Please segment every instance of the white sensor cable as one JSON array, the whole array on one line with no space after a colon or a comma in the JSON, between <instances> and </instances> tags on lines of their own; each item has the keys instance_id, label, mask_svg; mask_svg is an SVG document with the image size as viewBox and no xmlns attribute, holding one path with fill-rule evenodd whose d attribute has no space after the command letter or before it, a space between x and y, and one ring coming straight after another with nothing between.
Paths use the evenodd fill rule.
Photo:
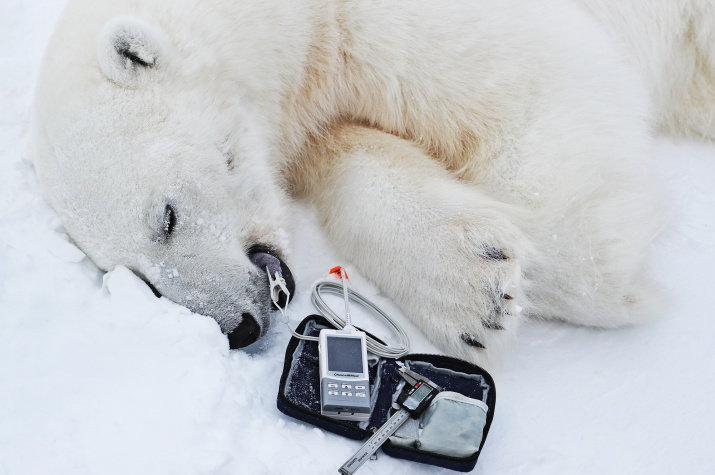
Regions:
<instances>
[{"instance_id":1,"label":"white sensor cable","mask_svg":"<svg viewBox=\"0 0 715 475\"><path fill-rule=\"evenodd\" d=\"M369 310L382 319L398 338L399 342L396 346L386 345L377 341L369 335L366 335L367 343L367 350L371 353L381 357L392 358L399 358L405 355L409 352L409 339L403 329L388 315L372 302L357 292L351 289L346 289L350 299L354 302ZM343 286L333 282L323 281L316 284L311 295L311 301L318 311L337 329L344 329L345 323L325 302L322 297L322 294L331 294L340 296L343 292Z\"/></svg>"},{"instance_id":2,"label":"white sensor cable","mask_svg":"<svg viewBox=\"0 0 715 475\"><path fill-rule=\"evenodd\" d=\"M348 278L346 273L344 277L341 272L341 277L343 293L345 308L345 324L342 330L348 330L352 331L353 328L351 318L351 314L349 308L349 297L347 285Z\"/></svg>"},{"instance_id":3,"label":"white sensor cable","mask_svg":"<svg viewBox=\"0 0 715 475\"><path fill-rule=\"evenodd\" d=\"M373 303L355 291L347 288L343 278L342 285L327 281L318 282L314 287L311 297L311 301L320 314L324 316L329 323L339 330L345 329L346 323L323 301L322 294L342 295L345 299L346 313L349 320L348 300L351 299L358 304L371 311L383 320L398 338L399 344L395 346L386 345L377 341L369 335L366 335L367 349L370 353L381 357L392 358L399 358L409 353L409 338L401 327L388 315ZM319 338L299 334L290 326L287 311L287 303L290 297L290 293L279 270L272 277L270 271L266 268L269 279L271 299L283 316L283 320L292 335L297 338L310 341L319 341ZM278 302L279 298L279 292L283 292L286 296L286 307L281 307Z\"/></svg>"}]
</instances>

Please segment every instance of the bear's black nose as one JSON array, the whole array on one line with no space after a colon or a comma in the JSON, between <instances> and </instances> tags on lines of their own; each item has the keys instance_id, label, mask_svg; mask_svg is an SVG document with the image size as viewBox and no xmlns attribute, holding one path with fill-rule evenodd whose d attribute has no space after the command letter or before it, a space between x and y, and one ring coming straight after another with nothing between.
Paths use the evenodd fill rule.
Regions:
<instances>
[{"instance_id":1,"label":"bear's black nose","mask_svg":"<svg viewBox=\"0 0 715 475\"><path fill-rule=\"evenodd\" d=\"M254 318L249 313L244 313L242 322L232 331L227 334L231 350L245 347L255 342L260 337L260 329Z\"/></svg>"}]
</instances>

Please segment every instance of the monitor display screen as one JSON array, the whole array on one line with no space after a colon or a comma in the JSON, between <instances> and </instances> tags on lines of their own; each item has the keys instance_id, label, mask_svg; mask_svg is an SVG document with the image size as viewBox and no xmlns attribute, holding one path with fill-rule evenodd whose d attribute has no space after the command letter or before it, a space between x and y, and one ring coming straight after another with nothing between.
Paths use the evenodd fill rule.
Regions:
<instances>
[{"instance_id":1,"label":"monitor display screen","mask_svg":"<svg viewBox=\"0 0 715 475\"><path fill-rule=\"evenodd\" d=\"M363 372L361 339L353 337L342 337L328 336L326 340L328 371L359 373Z\"/></svg>"}]
</instances>

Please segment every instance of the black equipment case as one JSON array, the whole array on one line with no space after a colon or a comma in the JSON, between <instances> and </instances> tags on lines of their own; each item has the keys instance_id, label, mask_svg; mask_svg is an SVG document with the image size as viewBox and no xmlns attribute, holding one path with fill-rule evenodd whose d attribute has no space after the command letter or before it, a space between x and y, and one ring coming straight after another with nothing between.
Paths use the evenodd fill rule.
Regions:
<instances>
[{"instance_id":1,"label":"black equipment case","mask_svg":"<svg viewBox=\"0 0 715 475\"><path fill-rule=\"evenodd\" d=\"M382 445L383 452L391 456L464 472L473 470L485 441L493 418L496 397L493 379L484 369L470 363L446 356L426 354L408 354L398 360L412 370L429 379L441 387L447 401L442 403L437 416L428 414L437 405L437 398L419 421L412 421L412 428L401 429ZM285 414L323 429L356 440L365 440L392 415L392 404L401 390L402 380L398 372L397 360L369 355L369 373L372 408L370 420L362 422L336 420L320 414L320 399L318 343L292 337L287 348L277 401L278 409ZM296 330L299 334L317 336L322 328L333 328L321 315L310 315L303 320ZM453 399L447 395L458 393ZM403 427L410 426L410 419ZM422 440L419 434L426 436Z\"/></svg>"}]
</instances>

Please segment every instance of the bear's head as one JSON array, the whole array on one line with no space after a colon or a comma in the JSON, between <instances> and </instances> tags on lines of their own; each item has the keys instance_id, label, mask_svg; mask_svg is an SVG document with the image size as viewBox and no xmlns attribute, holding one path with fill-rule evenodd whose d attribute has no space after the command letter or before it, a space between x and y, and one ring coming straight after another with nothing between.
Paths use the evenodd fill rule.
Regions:
<instances>
[{"instance_id":1,"label":"bear's head","mask_svg":"<svg viewBox=\"0 0 715 475\"><path fill-rule=\"evenodd\" d=\"M285 194L271 157L274 139L267 134L266 120L247 94L222 73L215 51L204 51L203 63L190 57L199 53L190 40L173 44L161 28L145 20L122 16L91 26L60 24L46 53L36 91L31 130L31 152L43 191L74 242L101 268L108 271L121 264L131 269L162 295L198 313L213 317L228 336L232 348L247 346L267 332L271 307L266 271L281 268L292 294L296 285L284 261L288 238L282 229Z\"/></svg>"}]
</instances>

